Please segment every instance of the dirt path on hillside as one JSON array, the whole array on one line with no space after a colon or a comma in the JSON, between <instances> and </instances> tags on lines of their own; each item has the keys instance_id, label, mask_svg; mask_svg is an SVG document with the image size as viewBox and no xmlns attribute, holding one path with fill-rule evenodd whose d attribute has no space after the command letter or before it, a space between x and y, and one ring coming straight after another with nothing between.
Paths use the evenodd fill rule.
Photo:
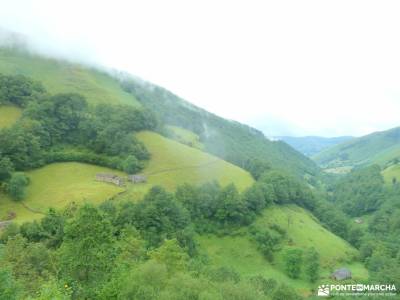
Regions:
<instances>
[{"instance_id":1,"label":"dirt path on hillside","mask_svg":"<svg viewBox=\"0 0 400 300\"><path fill-rule=\"evenodd\" d=\"M170 172L182 170L191 169L201 168L206 167L213 164L218 163L216 162L220 161L219 159L215 159L215 160L202 164L199 165L187 166L182 167L165 169L148 173L142 173L147 176L157 175L157 174Z\"/></svg>"},{"instance_id":2,"label":"dirt path on hillside","mask_svg":"<svg viewBox=\"0 0 400 300\"><path fill-rule=\"evenodd\" d=\"M31 212L39 214L45 215L45 213L39 210L35 209L32 208L27 205L23 202L19 202L24 208Z\"/></svg>"}]
</instances>

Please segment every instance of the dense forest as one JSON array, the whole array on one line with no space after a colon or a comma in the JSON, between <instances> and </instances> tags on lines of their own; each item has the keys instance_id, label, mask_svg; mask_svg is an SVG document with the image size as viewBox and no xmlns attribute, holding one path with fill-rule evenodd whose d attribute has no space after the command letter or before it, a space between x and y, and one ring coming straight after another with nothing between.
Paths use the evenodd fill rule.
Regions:
<instances>
[{"instance_id":1,"label":"dense forest","mask_svg":"<svg viewBox=\"0 0 400 300\"><path fill-rule=\"evenodd\" d=\"M348 240L360 250L361 259L367 266L370 273L370 280L377 282L388 282L400 287L400 203L399 199L400 191L400 186L395 179L386 185L381 174L381 170L379 166L375 165L367 168L355 170L349 174L335 182L330 188L332 192L331 201L339 206L347 215L352 217L369 218L368 226L360 227L354 227L348 231Z\"/></svg>"}]
</instances>

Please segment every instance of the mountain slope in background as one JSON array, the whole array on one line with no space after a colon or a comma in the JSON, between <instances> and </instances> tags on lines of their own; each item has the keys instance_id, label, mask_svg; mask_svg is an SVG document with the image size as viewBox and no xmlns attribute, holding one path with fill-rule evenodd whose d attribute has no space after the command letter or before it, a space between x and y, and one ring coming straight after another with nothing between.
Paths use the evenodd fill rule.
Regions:
<instances>
[{"instance_id":1,"label":"mountain slope in background","mask_svg":"<svg viewBox=\"0 0 400 300\"><path fill-rule=\"evenodd\" d=\"M309 175L314 176L319 174L319 167L310 159L301 154L285 143L280 141L271 141L265 137L261 131L235 121L227 120L206 111L187 102L165 89L146 82L142 82L129 78L121 84L125 90L133 94L138 101L156 113L164 123L185 129L192 132L199 137L199 141L203 146L204 151L211 153L237 165L246 168L246 164L249 158L267 162L271 167L289 172L299 177L305 178Z\"/></svg>"},{"instance_id":2,"label":"mountain slope in background","mask_svg":"<svg viewBox=\"0 0 400 300\"><path fill-rule=\"evenodd\" d=\"M90 104L107 103L139 105L132 95L125 92L120 88L119 81L106 73L82 65L69 63L65 61L57 60L29 54L22 49L6 48L0 48L0 73L11 75L21 74L41 82L50 94L74 92L84 96Z\"/></svg>"},{"instance_id":3,"label":"mountain slope in background","mask_svg":"<svg viewBox=\"0 0 400 300\"><path fill-rule=\"evenodd\" d=\"M348 136L335 137L329 138L326 137L312 136L296 137L288 136L279 136L274 138L285 142L301 153L309 157L313 156L326 149L335 145L351 140L354 137Z\"/></svg>"},{"instance_id":4,"label":"mountain slope in background","mask_svg":"<svg viewBox=\"0 0 400 300\"><path fill-rule=\"evenodd\" d=\"M325 150L313 157L314 160L321 166L326 168L347 167L351 167L365 165L377 164L384 166L396 159L400 158L400 127L399 127L388 130L374 133L345 142Z\"/></svg>"},{"instance_id":5,"label":"mountain slope in background","mask_svg":"<svg viewBox=\"0 0 400 300\"><path fill-rule=\"evenodd\" d=\"M0 73L15 75L20 74L25 75L42 82L45 87L50 93L71 92L76 92L85 96L90 104L106 103L119 104L142 105L152 110L164 122L190 131L199 136L200 141L204 146L203 150L244 168L249 158L258 159L269 163L272 167L284 170L303 178L319 174L319 167L311 160L281 141L274 142L270 141L259 131L246 125L237 122L224 119L195 106L181 99L165 89L123 74L119 74L121 78L130 78L121 83L119 79L108 74L91 68L58 60L39 57L20 50L0 48ZM162 134L167 135L165 128Z\"/></svg>"}]
</instances>

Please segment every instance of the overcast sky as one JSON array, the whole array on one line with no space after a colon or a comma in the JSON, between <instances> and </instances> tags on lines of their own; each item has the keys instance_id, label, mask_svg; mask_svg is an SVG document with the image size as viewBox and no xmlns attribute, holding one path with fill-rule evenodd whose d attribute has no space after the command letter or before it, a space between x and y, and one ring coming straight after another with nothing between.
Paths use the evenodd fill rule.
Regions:
<instances>
[{"instance_id":1,"label":"overcast sky","mask_svg":"<svg viewBox=\"0 0 400 300\"><path fill-rule=\"evenodd\" d=\"M321 1L253 1L249 0L237 1L187 1L146 1L30 0L0 0L0 27L26 34L37 50L74 59L85 60L124 70L167 88L187 100L222 116L240 121L264 130L267 135L359 135L400 125L400 1Z\"/></svg>"}]
</instances>

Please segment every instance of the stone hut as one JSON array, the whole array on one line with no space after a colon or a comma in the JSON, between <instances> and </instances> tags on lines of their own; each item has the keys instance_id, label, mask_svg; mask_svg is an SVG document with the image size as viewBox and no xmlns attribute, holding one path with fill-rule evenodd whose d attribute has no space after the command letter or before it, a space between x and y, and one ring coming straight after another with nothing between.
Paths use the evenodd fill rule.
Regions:
<instances>
[{"instance_id":1,"label":"stone hut","mask_svg":"<svg viewBox=\"0 0 400 300\"><path fill-rule=\"evenodd\" d=\"M147 182L147 177L144 175L137 174L135 175L128 175L128 180L132 182L133 183L143 183Z\"/></svg>"},{"instance_id":2,"label":"stone hut","mask_svg":"<svg viewBox=\"0 0 400 300\"><path fill-rule=\"evenodd\" d=\"M340 268L331 274L331 278L335 280L343 280L350 279L352 278L352 274L350 270L346 268Z\"/></svg>"},{"instance_id":3,"label":"stone hut","mask_svg":"<svg viewBox=\"0 0 400 300\"><path fill-rule=\"evenodd\" d=\"M111 183L112 183L118 186L122 186L124 185L124 181L123 178L113 174L103 173L100 173L96 174L96 181Z\"/></svg>"}]
</instances>

